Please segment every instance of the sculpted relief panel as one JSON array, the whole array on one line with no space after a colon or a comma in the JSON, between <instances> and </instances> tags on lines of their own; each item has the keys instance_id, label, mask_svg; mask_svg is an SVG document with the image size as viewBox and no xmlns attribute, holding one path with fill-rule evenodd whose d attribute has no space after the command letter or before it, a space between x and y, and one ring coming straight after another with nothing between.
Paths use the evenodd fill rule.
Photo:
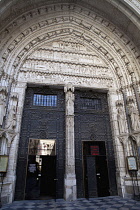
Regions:
<instances>
[{"instance_id":1,"label":"sculpted relief panel","mask_svg":"<svg viewBox=\"0 0 140 210\"><path fill-rule=\"evenodd\" d=\"M20 71L19 80L29 80L29 78L33 79L40 79L44 80L49 77L52 81L53 77L57 80L63 81L71 76L71 78L76 76L77 84L83 76L83 80L89 80L95 83L95 81L99 83L104 80L104 84L108 84L112 79L112 75L111 71L108 67L108 64L101 58L96 53L92 52L83 45L70 40L61 41L50 43L46 46L42 46L35 51L35 52L28 56L22 67ZM58 76L58 80L57 79Z\"/></svg>"}]
</instances>

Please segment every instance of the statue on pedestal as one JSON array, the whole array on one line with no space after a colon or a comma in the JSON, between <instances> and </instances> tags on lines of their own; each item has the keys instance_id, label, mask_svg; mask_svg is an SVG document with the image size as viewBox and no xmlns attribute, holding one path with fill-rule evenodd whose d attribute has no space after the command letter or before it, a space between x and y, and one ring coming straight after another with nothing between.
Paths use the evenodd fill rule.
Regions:
<instances>
[{"instance_id":1,"label":"statue on pedestal","mask_svg":"<svg viewBox=\"0 0 140 210\"><path fill-rule=\"evenodd\" d=\"M72 84L67 84L69 85L65 86L64 91L66 94L66 115L74 115L74 100L75 98L73 92L74 94L74 86L73 88Z\"/></svg>"},{"instance_id":2,"label":"statue on pedestal","mask_svg":"<svg viewBox=\"0 0 140 210\"><path fill-rule=\"evenodd\" d=\"M139 115L135 107L133 106L135 105L131 105L130 107L129 105L129 117L130 115L131 125L133 130L136 131L140 129L140 120Z\"/></svg>"},{"instance_id":3,"label":"statue on pedestal","mask_svg":"<svg viewBox=\"0 0 140 210\"><path fill-rule=\"evenodd\" d=\"M128 97L127 101L128 107L128 113L131 123L131 127L133 131L136 131L140 129L140 119L138 111L134 102L134 101L133 97Z\"/></svg>"},{"instance_id":4,"label":"statue on pedestal","mask_svg":"<svg viewBox=\"0 0 140 210\"><path fill-rule=\"evenodd\" d=\"M8 122L6 128L9 130L14 130L16 126L16 108L14 105L11 110L9 112Z\"/></svg>"},{"instance_id":5,"label":"statue on pedestal","mask_svg":"<svg viewBox=\"0 0 140 210\"><path fill-rule=\"evenodd\" d=\"M116 103L117 109L118 114L117 112L117 118L119 129L120 134L122 134L126 133L127 129L126 123L125 114L123 106L123 103L121 101L117 101Z\"/></svg>"}]
</instances>

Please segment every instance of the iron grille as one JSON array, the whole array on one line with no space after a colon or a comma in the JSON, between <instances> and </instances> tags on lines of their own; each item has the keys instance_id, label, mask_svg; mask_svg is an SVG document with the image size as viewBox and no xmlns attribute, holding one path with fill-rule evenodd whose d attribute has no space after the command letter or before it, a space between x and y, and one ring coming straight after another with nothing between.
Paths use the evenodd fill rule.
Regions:
<instances>
[{"instance_id":1,"label":"iron grille","mask_svg":"<svg viewBox=\"0 0 140 210\"><path fill-rule=\"evenodd\" d=\"M57 105L57 95L46 95L34 94L33 103L33 105L38 106L45 106L56 107Z\"/></svg>"},{"instance_id":2,"label":"iron grille","mask_svg":"<svg viewBox=\"0 0 140 210\"><path fill-rule=\"evenodd\" d=\"M88 109L101 110L101 99L93 98L81 98L81 105L83 109Z\"/></svg>"}]
</instances>

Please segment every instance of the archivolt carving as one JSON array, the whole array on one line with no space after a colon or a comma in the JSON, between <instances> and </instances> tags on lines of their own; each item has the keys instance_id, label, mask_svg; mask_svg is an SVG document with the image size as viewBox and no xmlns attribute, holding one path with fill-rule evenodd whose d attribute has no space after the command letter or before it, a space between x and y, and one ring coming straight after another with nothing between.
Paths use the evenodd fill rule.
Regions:
<instances>
[{"instance_id":1,"label":"archivolt carving","mask_svg":"<svg viewBox=\"0 0 140 210\"><path fill-rule=\"evenodd\" d=\"M38 30L45 30L45 27L57 25L61 23L66 24L76 25L81 29L81 31L75 30L68 28L63 28L49 32L45 34L40 35L34 39L29 42L26 46L23 43L23 51L19 52L15 61L13 65L16 68L26 56L29 51L35 46L40 43L57 37L58 36L71 34L89 44L94 48L99 49L97 50L108 58L113 65L116 72L120 72L121 68L125 73L126 69L130 72L129 64L131 63L136 72L137 66L137 62L134 58L134 53L136 58L138 57L138 52L137 54L136 49L132 43L127 38L122 32L109 22L91 11L90 11L85 8L80 7L80 8L76 5L68 5L62 4L58 6L59 10L57 10L55 6L50 6L46 8L40 8L37 10L32 11L21 16L5 29L1 34L5 38L7 33L11 34L12 30L15 30L16 27L22 23L29 21L32 17L39 16L41 13L44 14L44 12L48 14L50 9L51 13L50 14L54 11L66 11L70 10L73 11L73 16L57 16L52 18L43 20L36 24L31 26L25 30L11 43L2 57L5 64L5 70L10 67L12 70L11 61L9 64L8 55L10 59L11 54L15 54L14 52L15 48L17 50L19 45L33 33L38 33ZM115 56L112 56L110 52L111 48L118 56L118 61L115 61ZM108 29L112 34L112 39L108 35ZM85 21L86 18L82 19L82 15L87 16L88 20ZM97 40L100 40L99 42L95 42L95 36ZM93 21L98 24L93 26ZM132 58L136 61L132 63L131 60ZM83 29L86 30L86 33L83 33ZM100 44L100 42L103 41L104 45ZM43 18L46 16L42 16L42 20ZM121 59L121 63L120 61L119 57ZM102 28L99 26L102 25ZM120 63L120 66L117 64Z\"/></svg>"}]
</instances>

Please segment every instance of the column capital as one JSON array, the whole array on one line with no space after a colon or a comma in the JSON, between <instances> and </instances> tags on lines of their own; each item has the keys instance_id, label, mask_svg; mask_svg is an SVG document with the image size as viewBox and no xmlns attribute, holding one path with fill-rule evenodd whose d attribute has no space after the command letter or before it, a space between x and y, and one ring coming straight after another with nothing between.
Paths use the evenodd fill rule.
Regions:
<instances>
[{"instance_id":1,"label":"column capital","mask_svg":"<svg viewBox=\"0 0 140 210\"><path fill-rule=\"evenodd\" d=\"M73 83L68 83L68 84L64 86L64 92L66 93L70 91L70 92L74 93L75 88L74 87L72 84Z\"/></svg>"}]
</instances>

